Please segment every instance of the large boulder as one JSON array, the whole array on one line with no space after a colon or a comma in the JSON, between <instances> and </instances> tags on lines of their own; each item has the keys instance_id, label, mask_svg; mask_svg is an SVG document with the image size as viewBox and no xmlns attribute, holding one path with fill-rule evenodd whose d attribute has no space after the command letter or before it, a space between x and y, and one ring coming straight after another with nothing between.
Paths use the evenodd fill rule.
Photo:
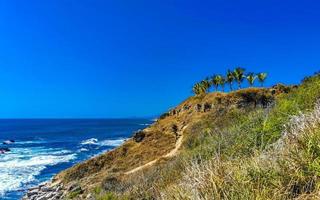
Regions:
<instances>
[{"instance_id":1,"label":"large boulder","mask_svg":"<svg viewBox=\"0 0 320 200\"><path fill-rule=\"evenodd\" d=\"M136 132L135 132L133 136L134 141L138 143L142 141L145 137L146 135L144 131L140 130Z\"/></svg>"}]
</instances>

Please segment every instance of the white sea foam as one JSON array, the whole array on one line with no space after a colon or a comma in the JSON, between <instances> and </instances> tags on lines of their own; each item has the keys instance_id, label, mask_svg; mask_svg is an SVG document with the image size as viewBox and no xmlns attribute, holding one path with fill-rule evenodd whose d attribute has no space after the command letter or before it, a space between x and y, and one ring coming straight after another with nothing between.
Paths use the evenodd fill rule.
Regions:
<instances>
[{"instance_id":1,"label":"white sea foam","mask_svg":"<svg viewBox=\"0 0 320 200\"><path fill-rule=\"evenodd\" d=\"M13 144L15 142L11 140L6 140L2 142L4 143L2 144Z\"/></svg>"},{"instance_id":2,"label":"white sea foam","mask_svg":"<svg viewBox=\"0 0 320 200\"><path fill-rule=\"evenodd\" d=\"M83 145L97 145L98 139L94 138L90 138L90 139L85 140L80 143Z\"/></svg>"},{"instance_id":3,"label":"white sea foam","mask_svg":"<svg viewBox=\"0 0 320 200\"><path fill-rule=\"evenodd\" d=\"M52 166L61 163L67 162L74 159L76 155L72 154L68 151L60 149L48 149L40 147L35 148L12 148L11 151L6 154L0 155L0 197L9 191L13 191L21 189L23 185L31 182L35 180L35 176L39 175L47 166Z\"/></svg>"},{"instance_id":4,"label":"white sea foam","mask_svg":"<svg viewBox=\"0 0 320 200\"><path fill-rule=\"evenodd\" d=\"M85 140L80 143L83 145L88 145L105 146L110 146L115 147L120 145L126 140L123 138L111 139L99 141L99 140L95 138L91 138L86 140Z\"/></svg>"},{"instance_id":5,"label":"white sea foam","mask_svg":"<svg viewBox=\"0 0 320 200\"><path fill-rule=\"evenodd\" d=\"M85 148L81 148L80 150L79 148L79 152L84 152L89 151L89 150Z\"/></svg>"},{"instance_id":6,"label":"white sea foam","mask_svg":"<svg viewBox=\"0 0 320 200\"><path fill-rule=\"evenodd\" d=\"M99 145L104 146L110 146L115 147L120 145L126 140L122 138L121 139L105 140L104 140L100 142L99 141Z\"/></svg>"},{"instance_id":7,"label":"white sea foam","mask_svg":"<svg viewBox=\"0 0 320 200\"><path fill-rule=\"evenodd\" d=\"M41 140L35 140L33 141L16 141L15 144L40 144L47 143L45 141Z\"/></svg>"}]
</instances>

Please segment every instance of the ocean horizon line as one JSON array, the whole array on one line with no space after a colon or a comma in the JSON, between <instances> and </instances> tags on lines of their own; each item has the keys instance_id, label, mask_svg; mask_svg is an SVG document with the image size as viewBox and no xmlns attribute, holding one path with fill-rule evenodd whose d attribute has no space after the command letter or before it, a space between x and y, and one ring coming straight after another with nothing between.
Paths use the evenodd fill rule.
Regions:
<instances>
[{"instance_id":1,"label":"ocean horizon line","mask_svg":"<svg viewBox=\"0 0 320 200\"><path fill-rule=\"evenodd\" d=\"M62 118L0 118L0 120L124 120L129 119L127 120L138 119L149 119L151 120L158 117L113 117L95 118L71 118L71 117L66 118L60 117Z\"/></svg>"}]
</instances>

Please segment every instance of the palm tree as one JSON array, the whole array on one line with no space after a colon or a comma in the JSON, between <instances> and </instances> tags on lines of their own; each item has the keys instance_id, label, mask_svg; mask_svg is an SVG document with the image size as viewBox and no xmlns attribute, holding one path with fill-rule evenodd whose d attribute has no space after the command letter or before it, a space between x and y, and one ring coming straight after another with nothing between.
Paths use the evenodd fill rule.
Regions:
<instances>
[{"instance_id":1,"label":"palm tree","mask_svg":"<svg viewBox=\"0 0 320 200\"><path fill-rule=\"evenodd\" d=\"M257 76L259 81L261 85L262 88L263 86L263 85L267 77L267 73L258 73Z\"/></svg>"},{"instance_id":2,"label":"palm tree","mask_svg":"<svg viewBox=\"0 0 320 200\"><path fill-rule=\"evenodd\" d=\"M208 92L211 86L211 82L209 78L204 79L206 80L201 81L201 83L205 90L205 92Z\"/></svg>"},{"instance_id":3,"label":"palm tree","mask_svg":"<svg viewBox=\"0 0 320 200\"><path fill-rule=\"evenodd\" d=\"M192 86L192 91L196 96L199 95L200 91L199 93L199 89L197 84L198 83L194 84L193 88Z\"/></svg>"},{"instance_id":4,"label":"palm tree","mask_svg":"<svg viewBox=\"0 0 320 200\"><path fill-rule=\"evenodd\" d=\"M210 79L206 79L200 82L195 84L192 89L194 94L197 96L200 95L204 94L208 92L210 87L211 87L211 84L209 80Z\"/></svg>"},{"instance_id":5,"label":"palm tree","mask_svg":"<svg viewBox=\"0 0 320 200\"><path fill-rule=\"evenodd\" d=\"M238 89L242 88L241 87L241 84L243 81L245 77L244 75L245 69L240 67L237 67L234 71L233 73L234 77L238 84Z\"/></svg>"},{"instance_id":6,"label":"palm tree","mask_svg":"<svg viewBox=\"0 0 320 200\"><path fill-rule=\"evenodd\" d=\"M212 77L212 81L211 81L213 86L214 86L216 92L218 89L219 84L220 86L221 79L220 81L221 77L220 75L215 75Z\"/></svg>"},{"instance_id":7,"label":"palm tree","mask_svg":"<svg viewBox=\"0 0 320 200\"><path fill-rule=\"evenodd\" d=\"M193 87L192 89L195 95L197 96L203 94L205 91L203 85L200 83L196 83Z\"/></svg>"},{"instance_id":8,"label":"palm tree","mask_svg":"<svg viewBox=\"0 0 320 200\"><path fill-rule=\"evenodd\" d=\"M235 78L233 72L230 70L228 70L226 77L226 81L229 85L231 92L233 89L233 87L232 86Z\"/></svg>"},{"instance_id":9,"label":"palm tree","mask_svg":"<svg viewBox=\"0 0 320 200\"><path fill-rule=\"evenodd\" d=\"M226 82L226 78L223 76L219 76L221 77L220 79L220 83L223 93L224 91L224 90Z\"/></svg>"},{"instance_id":10,"label":"palm tree","mask_svg":"<svg viewBox=\"0 0 320 200\"><path fill-rule=\"evenodd\" d=\"M254 84L254 82L257 77L254 73L248 73L246 77L251 88Z\"/></svg>"}]
</instances>

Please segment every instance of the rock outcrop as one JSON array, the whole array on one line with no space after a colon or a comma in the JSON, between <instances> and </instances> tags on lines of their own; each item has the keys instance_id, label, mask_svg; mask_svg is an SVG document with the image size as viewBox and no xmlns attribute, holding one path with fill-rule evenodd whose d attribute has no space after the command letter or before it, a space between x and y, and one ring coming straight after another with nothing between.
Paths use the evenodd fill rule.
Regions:
<instances>
[{"instance_id":1,"label":"rock outcrop","mask_svg":"<svg viewBox=\"0 0 320 200\"><path fill-rule=\"evenodd\" d=\"M138 143L142 141L145 137L146 134L145 133L143 130L138 130L138 131L134 133L133 137L134 141Z\"/></svg>"},{"instance_id":2,"label":"rock outcrop","mask_svg":"<svg viewBox=\"0 0 320 200\"><path fill-rule=\"evenodd\" d=\"M66 192L63 187L63 184L58 184L54 186L51 186L49 182L41 184L40 185L36 187L30 188L26 194L22 199L23 200L55 200L64 199L66 196Z\"/></svg>"}]
</instances>

